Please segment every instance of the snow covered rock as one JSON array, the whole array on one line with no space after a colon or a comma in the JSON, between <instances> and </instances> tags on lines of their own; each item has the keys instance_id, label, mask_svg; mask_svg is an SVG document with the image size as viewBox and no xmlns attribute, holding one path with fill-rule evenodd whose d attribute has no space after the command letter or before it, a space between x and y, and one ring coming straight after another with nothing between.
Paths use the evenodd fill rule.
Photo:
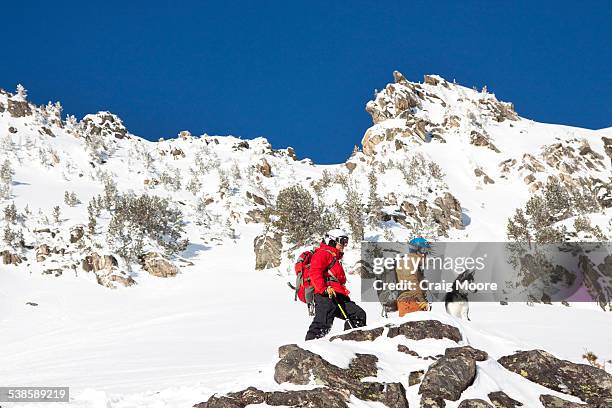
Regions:
<instances>
[{"instance_id":1,"label":"snow covered rock","mask_svg":"<svg viewBox=\"0 0 612 408\"><path fill-rule=\"evenodd\" d=\"M118 269L118 260L112 255L98 255L97 253L93 253L85 257L82 261L82 268L87 272L93 271L96 277L98 284L112 289L116 288L115 282L125 287L131 286L135 284L134 279Z\"/></svg>"},{"instance_id":2,"label":"snow covered rock","mask_svg":"<svg viewBox=\"0 0 612 408\"><path fill-rule=\"evenodd\" d=\"M497 361L507 369L516 373L531 381L553 390L578 397L590 404L597 406L612 406L612 376L603 370L589 365L573 363L569 361L559 359L547 352L541 350L520 351L512 355L502 357Z\"/></svg>"},{"instance_id":3,"label":"snow covered rock","mask_svg":"<svg viewBox=\"0 0 612 408\"><path fill-rule=\"evenodd\" d=\"M122 139L127 136L127 130L118 116L106 111L102 111L95 114L86 115L81 122L83 128L83 132L85 135L96 136L107 136Z\"/></svg>"},{"instance_id":4,"label":"snow covered rock","mask_svg":"<svg viewBox=\"0 0 612 408\"><path fill-rule=\"evenodd\" d=\"M278 267L280 265L282 252L282 235L279 233L270 233L257 236L254 240L255 264L255 269L259 270Z\"/></svg>"},{"instance_id":5,"label":"snow covered rock","mask_svg":"<svg viewBox=\"0 0 612 408\"><path fill-rule=\"evenodd\" d=\"M154 252L149 252L142 256L141 262L142 262L143 269L153 276L162 277L164 278L176 276L178 273L178 268L159 254Z\"/></svg>"},{"instance_id":6,"label":"snow covered rock","mask_svg":"<svg viewBox=\"0 0 612 408\"><path fill-rule=\"evenodd\" d=\"M7 109L10 115L15 118L19 118L32 115L32 110L28 102L19 100L16 100L9 98L8 103Z\"/></svg>"},{"instance_id":7,"label":"snow covered rock","mask_svg":"<svg viewBox=\"0 0 612 408\"><path fill-rule=\"evenodd\" d=\"M342 390L364 400L380 401L387 406L401 408L408 407L404 387L399 383L383 383L367 381L360 381L366 377L374 377L378 374L376 364L378 360L376 356L368 354L356 354L349 364L348 368L344 369L331 364L318 355L293 344L279 347L280 361L276 364L274 378L277 383L281 384L287 382L299 385L306 385L312 380L333 389Z\"/></svg>"},{"instance_id":8,"label":"snow covered rock","mask_svg":"<svg viewBox=\"0 0 612 408\"><path fill-rule=\"evenodd\" d=\"M448 325L436 320L420 320L418 321L411 321L403 323L398 326L393 326L389 327L387 337L392 338L400 335L412 340L435 339L440 339L447 338L456 342L463 340L461 334L457 327Z\"/></svg>"},{"instance_id":9,"label":"snow covered rock","mask_svg":"<svg viewBox=\"0 0 612 408\"><path fill-rule=\"evenodd\" d=\"M602 142L603 140L605 152L612 162L612 138L602 137Z\"/></svg>"},{"instance_id":10,"label":"snow covered rock","mask_svg":"<svg viewBox=\"0 0 612 408\"><path fill-rule=\"evenodd\" d=\"M22 262L22 258L18 255L8 250L5 250L1 252L0 253L2 256L3 264L6 265L17 265L21 263Z\"/></svg>"}]
</instances>

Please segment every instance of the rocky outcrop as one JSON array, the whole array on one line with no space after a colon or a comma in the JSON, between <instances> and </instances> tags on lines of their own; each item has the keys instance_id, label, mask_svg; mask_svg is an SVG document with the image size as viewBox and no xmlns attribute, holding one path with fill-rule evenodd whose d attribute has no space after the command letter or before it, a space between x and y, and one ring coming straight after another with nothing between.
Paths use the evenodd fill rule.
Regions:
<instances>
[{"instance_id":1,"label":"rocky outcrop","mask_svg":"<svg viewBox=\"0 0 612 408\"><path fill-rule=\"evenodd\" d=\"M496 392L488 393L488 397L495 407L496 408L516 408L524 405L520 402L515 400L502 391L498 391Z\"/></svg>"},{"instance_id":2,"label":"rocky outcrop","mask_svg":"<svg viewBox=\"0 0 612 408\"><path fill-rule=\"evenodd\" d=\"M444 236L450 228L463 229L462 213L462 209L459 201L449 192L445 192L442 197L438 197L434 200L434 204L439 208L432 209L432 212L434 220L438 225Z\"/></svg>"},{"instance_id":3,"label":"rocky outcrop","mask_svg":"<svg viewBox=\"0 0 612 408\"><path fill-rule=\"evenodd\" d=\"M346 396L341 391L333 390L326 388L317 388L308 390L264 392L253 387L241 391L232 393L219 397L213 396L206 402L194 405L194 408L244 408L248 405L261 404L265 404L268 406L275 406L303 408L318 408L322 407L335 408L348 408L348 404L345 402Z\"/></svg>"},{"instance_id":4,"label":"rocky outcrop","mask_svg":"<svg viewBox=\"0 0 612 408\"><path fill-rule=\"evenodd\" d=\"M258 270L279 267L281 262L282 242L282 235L279 233L270 233L258 236L254 239L255 263L255 269Z\"/></svg>"},{"instance_id":5,"label":"rocky outcrop","mask_svg":"<svg viewBox=\"0 0 612 408\"><path fill-rule=\"evenodd\" d=\"M379 358L373 354L355 353L346 368L337 366L327 361L320 355L294 344L279 347L279 360L274 369L274 380L283 387L290 383L289 390L270 392L251 387L221 396L211 396L208 401L194 406L201 408L244 408L248 406L262 404L297 408L346 407L357 399L363 401L374 401L391 408L408 408L407 393L401 383L375 381L378 371ZM433 357L434 362L425 370L415 370L408 373L408 387L419 385L420 408L441 408L446 406L447 401L462 401L456 406L466 408L518 408L524 405L502 391L490 392L487 399L470 398L461 400L461 396L475 381L477 374L477 362L488 360L488 353L470 346L448 347L444 354ZM545 394L539 398L545 408L572 408L577 407L606 408L610 406L610 375L596 368L559 360L544 351L521 352L498 359L501 365L545 387L572 395L587 401L588 405L574 403ZM424 320L368 329L359 329L331 338L366 342L382 339L386 328L393 338L401 333L412 340L433 339L449 339L461 342L461 335L458 329L435 320ZM412 352L405 345L397 344L398 351L420 358L418 353ZM360 344L358 348L362 351L367 344Z\"/></svg>"},{"instance_id":6,"label":"rocky outcrop","mask_svg":"<svg viewBox=\"0 0 612 408\"><path fill-rule=\"evenodd\" d=\"M265 177L271 177L272 175L272 170L271 166L268 161L264 158L261 158L257 166L257 170Z\"/></svg>"},{"instance_id":7,"label":"rocky outcrop","mask_svg":"<svg viewBox=\"0 0 612 408\"><path fill-rule=\"evenodd\" d=\"M48 245L46 244L42 244L37 248L36 253L36 258L37 262L43 262L46 258L46 257L50 255L50 249Z\"/></svg>"},{"instance_id":8,"label":"rocky outcrop","mask_svg":"<svg viewBox=\"0 0 612 408\"><path fill-rule=\"evenodd\" d=\"M99 112L94 115L86 115L81 122L82 127L85 135L115 137L113 138L122 139L127 137L127 130L119 117L109 112Z\"/></svg>"},{"instance_id":9,"label":"rocky outcrop","mask_svg":"<svg viewBox=\"0 0 612 408\"><path fill-rule=\"evenodd\" d=\"M174 148L170 150L170 154L172 155L173 159L185 158L186 156L182 149L178 148Z\"/></svg>"},{"instance_id":10,"label":"rocky outcrop","mask_svg":"<svg viewBox=\"0 0 612 408\"><path fill-rule=\"evenodd\" d=\"M612 138L602 137L602 140L604 144L604 149L606 154L610 159L612 163Z\"/></svg>"},{"instance_id":11,"label":"rocky outcrop","mask_svg":"<svg viewBox=\"0 0 612 408\"><path fill-rule=\"evenodd\" d=\"M363 329L356 329L344 334L333 336L330 339L331 342L337 339L345 340L358 341L372 341L379 337L383 334L384 328L382 327L367 330Z\"/></svg>"},{"instance_id":12,"label":"rocky outcrop","mask_svg":"<svg viewBox=\"0 0 612 408\"><path fill-rule=\"evenodd\" d=\"M18 118L32 115L32 109L27 101L22 101L18 100L8 99L7 103L8 105L7 109L10 115L15 118Z\"/></svg>"},{"instance_id":13,"label":"rocky outcrop","mask_svg":"<svg viewBox=\"0 0 612 408\"><path fill-rule=\"evenodd\" d=\"M478 132L473 130L470 135L470 144L477 146L481 146L486 147L492 150L497 153L500 153L500 150L491 142L490 137Z\"/></svg>"},{"instance_id":14,"label":"rocky outcrop","mask_svg":"<svg viewBox=\"0 0 612 408\"><path fill-rule=\"evenodd\" d=\"M553 390L578 397L584 401L595 406L612 406L612 376L601 369L589 365L573 363L569 361L558 359L549 353L541 350L520 351L512 355L502 357L497 361L505 368L522 376L531 381Z\"/></svg>"},{"instance_id":15,"label":"rocky outcrop","mask_svg":"<svg viewBox=\"0 0 612 408\"><path fill-rule=\"evenodd\" d=\"M476 361L484 361L488 359L488 353L484 351L476 349L471 346L465 346L461 347L453 347L445 349L445 356L448 357L466 356L472 358Z\"/></svg>"},{"instance_id":16,"label":"rocky outcrop","mask_svg":"<svg viewBox=\"0 0 612 408\"><path fill-rule=\"evenodd\" d=\"M388 84L385 89L379 92L374 100L367 103L366 110L371 116L374 124L379 123L387 119L398 117L404 112L421 106L421 101L424 95L419 85L406 81L402 74L396 71L394 75L397 82L394 84Z\"/></svg>"},{"instance_id":17,"label":"rocky outcrop","mask_svg":"<svg viewBox=\"0 0 612 408\"><path fill-rule=\"evenodd\" d=\"M258 205L265 206L267 205L266 200L263 198L249 191L247 191L246 194L247 199Z\"/></svg>"},{"instance_id":18,"label":"rocky outcrop","mask_svg":"<svg viewBox=\"0 0 612 408\"><path fill-rule=\"evenodd\" d=\"M424 370L416 370L418 371L413 371L409 373L408 381L408 385L411 386L419 384L422 382L422 379L425 372Z\"/></svg>"},{"instance_id":19,"label":"rocky outcrop","mask_svg":"<svg viewBox=\"0 0 612 408\"><path fill-rule=\"evenodd\" d=\"M408 408L404 387L399 383L361 382L364 377L376 376L377 372L376 362L378 361L378 357L367 354L356 354L346 370L331 364L315 353L303 349L296 345L288 345L280 347L279 352L280 361L276 364L274 378L277 383L281 384L286 382L298 385L305 385L313 381L333 389L342 390L363 400L378 401L391 408Z\"/></svg>"},{"instance_id":20,"label":"rocky outcrop","mask_svg":"<svg viewBox=\"0 0 612 408\"><path fill-rule=\"evenodd\" d=\"M113 255L100 255L96 253L93 253L85 257L82 261L82 269L87 272L93 272L96 277L97 283L103 286L113 289L117 288L116 283L125 287L134 285L135 281L124 272L118 269L118 263L116 259Z\"/></svg>"},{"instance_id":21,"label":"rocky outcrop","mask_svg":"<svg viewBox=\"0 0 612 408\"><path fill-rule=\"evenodd\" d=\"M481 399L466 399L468 400L464 400L459 404L458 408L494 408L492 405L485 401Z\"/></svg>"},{"instance_id":22,"label":"rocky outcrop","mask_svg":"<svg viewBox=\"0 0 612 408\"><path fill-rule=\"evenodd\" d=\"M70 231L70 243L75 243L79 241L84 235L84 228L81 226L74 226Z\"/></svg>"},{"instance_id":23,"label":"rocky outcrop","mask_svg":"<svg viewBox=\"0 0 612 408\"><path fill-rule=\"evenodd\" d=\"M436 320L423 320L421 321L411 321L403 323L398 326L393 326L389 328L388 337L392 338L400 335L412 340L422 340L427 338L436 339L442 339L446 338L458 342L462 340L461 334L457 328L440 322Z\"/></svg>"},{"instance_id":24,"label":"rocky outcrop","mask_svg":"<svg viewBox=\"0 0 612 408\"><path fill-rule=\"evenodd\" d=\"M2 261L4 265L17 265L21 263L22 262L22 258L18 255L13 253L8 250L5 250L1 252L0 253L2 256Z\"/></svg>"},{"instance_id":25,"label":"rocky outcrop","mask_svg":"<svg viewBox=\"0 0 612 408\"><path fill-rule=\"evenodd\" d=\"M473 383L476 375L476 363L474 359L465 355L460 355L453 357L444 356L432 364L427 371L419 388L419 394L423 394L423 398L442 399L456 401L460 398L464 390Z\"/></svg>"},{"instance_id":26,"label":"rocky outcrop","mask_svg":"<svg viewBox=\"0 0 612 408\"><path fill-rule=\"evenodd\" d=\"M486 174L482 169L478 168L474 169L474 171L475 177L482 177L484 184L493 184L496 182Z\"/></svg>"},{"instance_id":27,"label":"rocky outcrop","mask_svg":"<svg viewBox=\"0 0 612 408\"><path fill-rule=\"evenodd\" d=\"M150 252L145 254L141 257L141 264L144 270L151 274L151 275L164 278L176 276L178 273L178 268L159 254L154 252Z\"/></svg>"},{"instance_id":28,"label":"rocky outcrop","mask_svg":"<svg viewBox=\"0 0 612 408\"><path fill-rule=\"evenodd\" d=\"M558 397L551 395L540 395L539 399L542 404L544 408L598 408L594 406L589 404L576 403L568 401Z\"/></svg>"},{"instance_id":29,"label":"rocky outcrop","mask_svg":"<svg viewBox=\"0 0 612 408\"><path fill-rule=\"evenodd\" d=\"M612 279L612 255L606 256L601 263L595 264L589 256L585 255L580 255L578 258L578 265L584 277L584 285L588 288L591 295L599 304L604 310L610 310L612 303L612 287L608 284L604 283Z\"/></svg>"},{"instance_id":30,"label":"rocky outcrop","mask_svg":"<svg viewBox=\"0 0 612 408\"><path fill-rule=\"evenodd\" d=\"M178 133L178 138L182 139L183 140L189 140L193 138L193 137L190 131L186 130L183 130Z\"/></svg>"}]
</instances>

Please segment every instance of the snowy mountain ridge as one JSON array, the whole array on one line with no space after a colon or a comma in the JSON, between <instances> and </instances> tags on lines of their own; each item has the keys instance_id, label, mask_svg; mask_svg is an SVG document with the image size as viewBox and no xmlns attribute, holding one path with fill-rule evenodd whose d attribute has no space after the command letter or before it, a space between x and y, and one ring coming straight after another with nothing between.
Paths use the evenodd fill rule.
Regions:
<instances>
[{"instance_id":1,"label":"snowy mountain ridge","mask_svg":"<svg viewBox=\"0 0 612 408\"><path fill-rule=\"evenodd\" d=\"M451 83L438 76L426 76L423 83L409 82L396 70L393 83L387 85L365 106L375 122L363 135L362 146L344 164L319 166L306 159L298 160L292 148L273 149L264 137L246 141L232 136L193 136L185 130L176 138L151 142L130 133L117 116L109 112L87 115L79 122L72 115L63 120L60 103L36 106L28 102L23 86L16 93L0 92L0 116L2 159L15 172L5 184L4 206L14 202L20 215L12 225L1 225L18 232L18 242L5 242L5 263L15 263L22 258L31 266L57 275L64 269L87 269L86 256L113 256L109 261L121 276L96 279L107 286L134 284L130 270L139 268L114 255L118 249L109 244L108 227L112 213L103 211L96 216L96 225L88 232L87 202L98 196L127 192L162 196L181 211L184 222L184 235L194 244L182 255L189 255L196 248L238 238L241 225L266 223L279 191L296 183L305 187L332 212L336 212L351 191L357 194L368 222L362 234L366 240L405 239L416 232L433 238L505 241L507 219L553 177L565 186L578 189L587 185L595 198L597 210L586 213L590 221L610 233L612 139L605 136L606 132L537 123L517 116L511 103L500 102L484 89L480 92ZM276 267L289 263L293 255L283 241L286 256L257 262ZM155 255L162 251L154 242L145 242L145 249ZM588 233L576 231L573 239L588 239ZM65 193L74 193L77 202L65 201ZM59 206L59 217L52 223L54 206ZM339 221L350 229L346 219L340 214ZM44 263L53 257L53 269Z\"/></svg>"}]
</instances>

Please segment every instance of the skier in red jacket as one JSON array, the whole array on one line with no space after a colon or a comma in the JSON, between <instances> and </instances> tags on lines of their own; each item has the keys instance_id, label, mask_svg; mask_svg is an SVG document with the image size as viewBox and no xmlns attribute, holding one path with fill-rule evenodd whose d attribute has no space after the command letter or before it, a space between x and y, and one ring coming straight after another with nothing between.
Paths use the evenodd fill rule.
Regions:
<instances>
[{"instance_id":1,"label":"skier in red jacket","mask_svg":"<svg viewBox=\"0 0 612 408\"><path fill-rule=\"evenodd\" d=\"M344 320L339 304L351 322L345 322L344 329L348 330L351 326L360 327L366 324L366 312L349 298L349 291L346 287L346 276L340 261L343 255L344 249L348 242L348 236L343 230L335 229L328 232L312 257L310 265L310 278L314 289L315 315L306 335L306 340L323 337L329 332L336 317Z\"/></svg>"}]
</instances>

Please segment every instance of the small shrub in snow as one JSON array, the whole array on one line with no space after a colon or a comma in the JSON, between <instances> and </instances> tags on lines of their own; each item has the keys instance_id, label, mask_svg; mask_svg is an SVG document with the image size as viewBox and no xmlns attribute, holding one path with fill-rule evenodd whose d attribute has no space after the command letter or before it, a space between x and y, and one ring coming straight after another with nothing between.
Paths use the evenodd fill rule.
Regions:
<instances>
[{"instance_id":1,"label":"small shrub in snow","mask_svg":"<svg viewBox=\"0 0 612 408\"><path fill-rule=\"evenodd\" d=\"M298 185L283 189L279 193L276 201L275 214L277 218L274 222L274 226L284 233L289 242L295 244L305 244L309 242L315 233L317 225L321 221L313 198L309 191Z\"/></svg>"},{"instance_id":2,"label":"small shrub in snow","mask_svg":"<svg viewBox=\"0 0 612 408\"><path fill-rule=\"evenodd\" d=\"M12 203L12 204L5 207L4 210L4 216L6 222L7 220L7 223L14 224L17 222L18 215L16 207L14 203Z\"/></svg>"},{"instance_id":3,"label":"small shrub in snow","mask_svg":"<svg viewBox=\"0 0 612 408\"><path fill-rule=\"evenodd\" d=\"M179 169L174 169L173 174L163 171L159 177L160 183L164 185L168 190L175 192L181 190L181 175Z\"/></svg>"},{"instance_id":4,"label":"small shrub in snow","mask_svg":"<svg viewBox=\"0 0 612 408\"><path fill-rule=\"evenodd\" d=\"M0 199L5 199L10 197L11 191L11 187L13 179L14 173L10 161L6 159L0 168Z\"/></svg>"},{"instance_id":5,"label":"small shrub in snow","mask_svg":"<svg viewBox=\"0 0 612 408\"><path fill-rule=\"evenodd\" d=\"M60 208L59 206L56 206L53 208L52 217L55 223L59 223L61 215Z\"/></svg>"},{"instance_id":6,"label":"small shrub in snow","mask_svg":"<svg viewBox=\"0 0 612 408\"><path fill-rule=\"evenodd\" d=\"M75 205L80 204L80 200L79 200L74 192L70 193L66 191L65 190L64 199L65 204L70 205L68 206L74 207Z\"/></svg>"},{"instance_id":7,"label":"small shrub in snow","mask_svg":"<svg viewBox=\"0 0 612 408\"><path fill-rule=\"evenodd\" d=\"M232 177L234 180L235 181L241 180L242 178L240 168L237 162L234 162L232 165L231 171Z\"/></svg>"},{"instance_id":8,"label":"small shrub in snow","mask_svg":"<svg viewBox=\"0 0 612 408\"><path fill-rule=\"evenodd\" d=\"M342 211L351 231L351 237L354 242L360 242L364 238L365 216L360 195L355 188L349 185L347 191L346 199L343 204Z\"/></svg>"},{"instance_id":9,"label":"small shrub in snow","mask_svg":"<svg viewBox=\"0 0 612 408\"><path fill-rule=\"evenodd\" d=\"M129 262L134 262L142 253L146 244L155 243L165 250L166 254L170 255L184 250L189 242L183 238L184 231L183 226L183 216L180 210L173 205L169 200L155 196L142 195L138 196L129 194L117 196L116 202L109 225L108 233L112 245L116 252Z\"/></svg>"},{"instance_id":10,"label":"small shrub in snow","mask_svg":"<svg viewBox=\"0 0 612 408\"><path fill-rule=\"evenodd\" d=\"M230 186L229 179L226 172L224 170L220 169L218 171L219 181L219 185L218 192L221 194L225 194L229 192Z\"/></svg>"},{"instance_id":11,"label":"small shrub in snow","mask_svg":"<svg viewBox=\"0 0 612 408\"><path fill-rule=\"evenodd\" d=\"M607 237L598 225L592 227L590 220L586 217L577 217L574 221L574 227L577 232L584 232L590 234L595 238L600 241L606 241Z\"/></svg>"},{"instance_id":12,"label":"small shrub in snow","mask_svg":"<svg viewBox=\"0 0 612 408\"><path fill-rule=\"evenodd\" d=\"M11 229L9 224L6 224L4 228L3 235L3 241L5 245L12 247L14 247L14 242L16 239L16 233Z\"/></svg>"},{"instance_id":13,"label":"small shrub in snow","mask_svg":"<svg viewBox=\"0 0 612 408\"><path fill-rule=\"evenodd\" d=\"M193 195L197 195L197 193L201 190L202 184L197 176L192 176L186 187L187 191L191 192Z\"/></svg>"},{"instance_id":14,"label":"small shrub in snow","mask_svg":"<svg viewBox=\"0 0 612 408\"><path fill-rule=\"evenodd\" d=\"M378 180L373 170L368 175L369 188L368 203L368 223L372 229L378 227L378 215L382 209L382 201L377 193Z\"/></svg>"}]
</instances>

